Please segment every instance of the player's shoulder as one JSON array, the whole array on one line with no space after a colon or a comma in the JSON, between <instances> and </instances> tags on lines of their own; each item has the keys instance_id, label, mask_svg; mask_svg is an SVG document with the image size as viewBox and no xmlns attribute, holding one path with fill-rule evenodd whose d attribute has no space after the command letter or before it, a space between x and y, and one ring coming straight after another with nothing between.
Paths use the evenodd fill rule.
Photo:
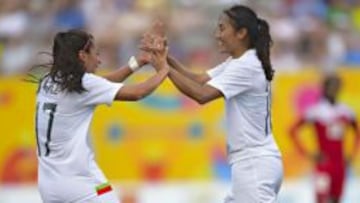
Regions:
<instances>
[{"instance_id":1,"label":"player's shoulder","mask_svg":"<svg viewBox=\"0 0 360 203\"><path fill-rule=\"evenodd\" d=\"M100 77L92 73L84 73L82 80L85 81L92 80L96 80Z\"/></svg>"},{"instance_id":2,"label":"player's shoulder","mask_svg":"<svg viewBox=\"0 0 360 203\"><path fill-rule=\"evenodd\" d=\"M318 104L312 104L308 106L307 106L304 111L305 115L312 114L318 110Z\"/></svg>"},{"instance_id":3,"label":"player's shoulder","mask_svg":"<svg viewBox=\"0 0 360 203\"><path fill-rule=\"evenodd\" d=\"M354 111L347 105L343 103L339 103L338 105L337 103L337 110L342 113L350 115L353 115L354 113Z\"/></svg>"},{"instance_id":4,"label":"player's shoulder","mask_svg":"<svg viewBox=\"0 0 360 203\"><path fill-rule=\"evenodd\" d=\"M326 110L326 105L325 107L321 101L311 104L307 107L306 108L303 115L306 119L311 120L315 120L320 117L319 116L323 115Z\"/></svg>"},{"instance_id":5,"label":"player's shoulder","mask_svg":"<svg viewBox=\"0 0 360 203\"><path fill-rule=\"evenodd\" d=\"M255 80L265 80L265 77L263 73L263 69L261 63L257 57L256 52L255 50L249 50L243 55L245 56L235 59L234 58L230 64L235 69L234 72L239 74L242 76L246 75L247 76L252 78Z\"/></svg>"},{"instance_id":6,"label":"player's shoulder","mask_svg":"<svg viewBox=\"0 0 360 203\"><path fill-rule=\"evenodd\" d=\"M53 96L62 94L63 91L61 87L58 83L54 82L52 77L51 76L47 74L48 75L43 76L39 81L37 92L38 95L51 95Z\"/></svg>"},{"instance_id":7,"label":"player's shoulder","mask_svg":"<svg viewBox=\"0 0 360 203\"><path fill-rule=\"evenodd\" d=\"M257 67L260 66L261 68L261 63L257 56L256 51L253 49L249 49L251 50L246 51L242 56L238 58L234 58L232 59L230 64L234 66L240 66L244 68L248 68L253 71L257 69L253 67Z\"/></svg>"},{"instance_id":8,"label":"player's shoulder","mask_svg":"<svg viewBox=\"0 0 360 203\"><path fill-rule=\"evenodd\" d=\"M98 83L102 83L106 79L100 76L96 75L92 73L85 73L82 78L82 82L85 88L86 87L90 86L91 87L97 85Z\"/></svg>"},{"instance_id":9,"label":"player's shoulder","mask_svg":"<svg viewBox=\"0 0 360 203\"><path fill-rule=\"evenodd\" d=\"M347 110L351 110L351 109L347 104L343 103L338 103L337 106L337 108Z\"/></svg>"}]
</instances>

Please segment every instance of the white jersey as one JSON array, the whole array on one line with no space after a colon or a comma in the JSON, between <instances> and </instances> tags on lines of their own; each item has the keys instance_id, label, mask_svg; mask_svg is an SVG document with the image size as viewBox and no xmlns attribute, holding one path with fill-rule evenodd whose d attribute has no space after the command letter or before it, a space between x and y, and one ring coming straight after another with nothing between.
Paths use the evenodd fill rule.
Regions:
<instances>
[{"instance_id":1,"label":"white jersey","mask_svg":"<svg viewBox=\"0 0 360 203\"><path fill-rule=\"evenodd\" d=\"M207 72L211 79L207 84L221 91L225 98L226 112L227 141L228 155L229 162L233 163L240 160L260 156L281 156L272 134L271 117L270 107L271 109L271 95L270 84L266 79L261 63L257 57L255 49L250 49L244 53L240 58L230 58L221 64Z\"/></svg>"},{"instance_id":2,"label":"white jersey","mask_svg":"<svg viewBox=\"0 0 360 203\"><path fill-rule=\"evenodd\" d=\"M87 193L96 192L91 184L96 185L107 181L103 174L96 164L89 136L90 132L90 126L95 108L98 104L106 104L110 105L113 101L117 92L124 85L120 83L114 83L90 73L85 73L82 79L83 86L86 90L82 93L71 93L61 90L58 85L52 82L51 77L45 77L40 84L37 95L36 118L36 128L39 166L38 171L40 188L50 184L49 182L59 183L79 180L90 184L89 191L83 191L82 194ZM45 192L49 193L50 188L45 188ZM68 186L69 191L75 189Z\"/></svg>"}]
</instances>

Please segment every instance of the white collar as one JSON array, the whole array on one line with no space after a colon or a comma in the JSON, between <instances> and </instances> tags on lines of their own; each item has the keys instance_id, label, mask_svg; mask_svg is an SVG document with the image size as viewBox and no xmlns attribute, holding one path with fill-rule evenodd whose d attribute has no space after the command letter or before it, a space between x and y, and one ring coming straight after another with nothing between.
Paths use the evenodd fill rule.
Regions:
<instances>
[{"instance_id":1,"label":"white collar","mask_svg":"<svg viewBox=\"0 0 360 203\"><path fill-rule=\"evenodd\" d=\"M242 55L236 58L235 58L231 56L230 58L234 60L236 60L244 58L251 56L255 56L256 54L256 50L253 48L246 50Z\"/></svg>"}]
</instances>

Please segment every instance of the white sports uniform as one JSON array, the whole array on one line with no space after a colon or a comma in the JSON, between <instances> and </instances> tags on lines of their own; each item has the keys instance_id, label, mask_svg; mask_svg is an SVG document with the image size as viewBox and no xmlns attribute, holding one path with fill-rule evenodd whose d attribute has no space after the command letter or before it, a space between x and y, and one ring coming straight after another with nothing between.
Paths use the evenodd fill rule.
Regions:
<instances>
[{"instance_id":1,"label":"white sports uniform","mask_svg":"<svg viewBox=\"0 0 360 203\"><path fill-rule=\"evenodd\" d=\"M107 180L97 165L94 159L94 155L89 135L90 133L90 125L95 107L100 104L106 104L110 105L113 101L117 92L124 85L120 83L114 83L90 73L85 73L82 79L83 87L87 90L82 93L71 93L61 90L57 84L53 83L50 77L45 77L40 84L37 95L36 118L36 128L38 151L38 185L41 196L45 203L113 203L118 203L119 201L116 196L110 185L106 185Z\"/></svg>"},{"instance_id":2,"label":"white sports uniform","mask_svg":"<svg viewBox=\"0 0 360 203\"><path fill-rule=\"evenodd\" d=\"M277 194L280 188L283 176L283 171L281 155L273 138L271 126L271 95L270 84L266 79L261 63L258 58L254 49L250 49L238 58L230 58L221 64L207 72L211 79L207 84L221 91L225 98L226 113L228 160L231 166L232 184L232 188L230 193L225 200L226 203L269 203L276 202Z\"/></svg>"}]
</instances>

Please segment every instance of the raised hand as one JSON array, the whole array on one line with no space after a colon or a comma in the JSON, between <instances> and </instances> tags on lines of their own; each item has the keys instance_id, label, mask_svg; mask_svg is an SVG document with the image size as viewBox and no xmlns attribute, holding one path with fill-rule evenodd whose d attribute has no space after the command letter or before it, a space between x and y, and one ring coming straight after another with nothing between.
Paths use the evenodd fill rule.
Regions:
<instances>
[{"instance_id":1,"label":"raised hand","mask_svg":"<svg viewBox=\"0 0 360 203\"><path fill-rule=\"evenodd\" d=\"M141 66L151 63L152 58L151 53L141 50L140 50L138 54L135 57L137 61L139 64L139 66Z\"/></svg>"},{"instance_id":2,"label":"raised hand","mask_svg":"<svg viewBox=\"0 0 360 203\"><path fill-rule=\"evenodd\" d=\"M167 45L167 39L164 37L153 34L147 33L145 33L142 38L141 43L139 48L144 51L150 52L155 51L163 51Z\"/></svg>"},{"instance_id":3,"label":"raised hand","mask_svg":"<svg viewBox=\"0 0 360 203\"><path fill-rule=\"evenodd\" d=\"M156 20L151 27L149 31L151 33L158 36L165 37L166 37L166 32L165 27L163 22L159 20Z\"/></svg>"},{"instance_id":4,"label":"raised hand","mask_svg":"<svg viewBox=\"0 0 360 203\"><path fill-rule=\"evenodd\" d=\"M168 64L167 63L168 48L169 47L165 46L163 38L159 37L154 39L154 45L156 48L157 49L152 49L151 54L152 60L151 58L151 63L154 68L158 71L164 68L169 68Z\"/></svg>"},{"instance_id":5,"label":"raised hand","mask_svg":"<svg viewBox=\"0 0 360 203\"><path fill-rule=\"evenodd\" d=\"M167 47L167 41L166 32L164 26L164 24L160 21L159 20L154 22L150 29L143 34L143 37L141 41L140 49L151 52L152 51L160 51Z\"/></svg>"}]
</instances>

